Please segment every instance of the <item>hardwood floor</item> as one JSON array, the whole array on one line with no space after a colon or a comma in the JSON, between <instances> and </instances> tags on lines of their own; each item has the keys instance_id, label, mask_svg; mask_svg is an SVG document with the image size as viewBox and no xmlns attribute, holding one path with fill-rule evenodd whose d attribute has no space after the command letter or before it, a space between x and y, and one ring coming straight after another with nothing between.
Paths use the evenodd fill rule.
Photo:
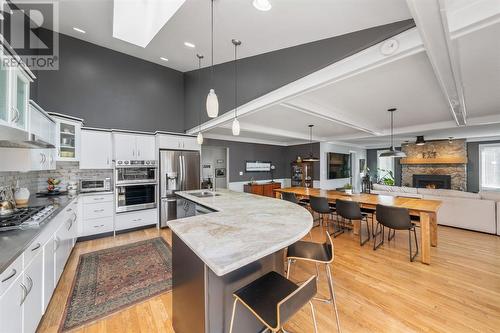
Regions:
<instances>
[{"instance_id":1,"label":"hardwood floor","mask_svg":"<svg viewBox=\"0 0 500 333\"><path fill-rule=\"evenodd\" d=\"M430 266L424 265L417 261L410 264L408 257L408 235L405 231L396 233L396 242L386 243L377 251L373 251L371 242L360 248L357 237L346 233L334 239L336 257L332 265L341 325L344 332L498 332L500 325L500 237L439 226L439 246L431 249L433 260ZM72 332L173 332L171 324L171 293L165 293L77 329ZM157 230L153 228L107 238L77 243L37 332L57 332L74 276L79 254L158 236ZM315 306L320 332L336 332L335 319L331 305L315 302ZM285 326L291 332L313 332L309 308L306 307ZM299 282L316 273L313 264L296 263L292 267L292 279ZM319 292L326 297L328 292L324 271L320 271ZM314 241L324 241L324 234L316 227L313 232ZM169 230L161 230L160 234L170 243L171 235Z\"/></svg>"}]
</instances>

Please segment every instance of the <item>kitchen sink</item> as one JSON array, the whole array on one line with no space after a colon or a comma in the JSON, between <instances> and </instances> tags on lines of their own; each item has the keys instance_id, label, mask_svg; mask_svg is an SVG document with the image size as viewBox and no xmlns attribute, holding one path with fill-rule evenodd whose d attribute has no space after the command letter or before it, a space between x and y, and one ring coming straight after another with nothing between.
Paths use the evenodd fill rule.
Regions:
<instances>
[{"instance_id":1,"label":"kitchen sink","mask_svg":"<svg viewBox=\"0 0 500 333\"><path fill-rule=\"evenodd\" d=\"M201 191L203 192L189 193L189 194L196 197L202 198L209 197L213 197L220 196L220 194L209 191Z\"/></svg>"}]
</instances>

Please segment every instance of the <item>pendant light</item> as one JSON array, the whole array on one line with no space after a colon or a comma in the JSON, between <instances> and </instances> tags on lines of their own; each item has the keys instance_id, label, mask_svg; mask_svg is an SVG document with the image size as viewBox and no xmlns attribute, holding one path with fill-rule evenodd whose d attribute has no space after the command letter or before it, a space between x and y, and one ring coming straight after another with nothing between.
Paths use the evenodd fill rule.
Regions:
<instances>
[{"instance_id":1,"label":"pendant light","mask_svg":"<svg viewBox=\"0 0 500 333\"><path fill-rule=\"evenodd\" d=\"M406 158L406 154L404 152L395 150L394 145L393 137L394 123L394 112L398 109L394 108L391 108L386 111L390 112L391 118L391 146L389 150L381 153L379 156L380 157L402 158Z\"/></svg>"},{"instance_id":2,"label":"pendant light","mask_svg":"<svg viewBox=\"0 0 500 333\"><path fill-rule=\"evenodd\" d=\"M214 88L211 88L207 96L206 101L206 107L207 113L210 118L214 118L218 116L219 109L219 105L218 98L215 92ZM211 0L211 59L210 80L211 86L213 86L214 58L214 0Z\"/></svg>"},{"instance_id":3,"label":"pendant light","mask_svg":"<svg viewBox=\"0 0 500 333\"><path fill-rule=\"evenodd\" d=\"M310 133L310 152L308 157L302 159L302 161L309 162L315 162L319 161L319 159L318 157L314 157L313 152L313 145L312 134L313 126L312 124L308 125Z\"/></svg>"},{"instance_id":4,"label":"pendant light","mask_svg":"<svg viewBox=\"0 0 500 333\"><path fill-rule=\"evenodd\" d=\"M198 89L201 94L201 62L204 57L204 56L200 54L196 54L196 55L198 59ZM200 145L202 145L204 139L201 130L201 111L200 109L199 116L199 131L197 137L197 143Z\"/></svg>"},{"instance_id":5,"label":"pendant light","mask_svg":"<svg viewBox=\"0 0 500 333\"><path fill-rule=\"evenodd\" d=\"M232 134L237 137L240 133L240 126L239 122L237 118L237 110L238 106L237 93L238 92L237 87L238 74L237 69L237 47L241 45L241 41L236 39L232 39L232 42L234 46L234 71L235 75L234 86L235 108L235 116L232 125Z\"/></svg>"}]
</instances>

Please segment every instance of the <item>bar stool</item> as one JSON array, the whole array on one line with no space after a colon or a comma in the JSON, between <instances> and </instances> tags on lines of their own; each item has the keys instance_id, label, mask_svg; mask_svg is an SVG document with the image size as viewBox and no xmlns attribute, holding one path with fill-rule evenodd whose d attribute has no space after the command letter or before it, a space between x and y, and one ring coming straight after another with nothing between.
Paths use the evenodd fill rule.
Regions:
<instances>
[{"instance_id":1,"label":"bar stool","mask_svg":"<svg viewBox=\"0 0 500 333\"><path fill-rule=\"evenodd\" d=\"M330 299L324 299L315 297L314 299L327 303L332 304L335 312L338 332L341 332L335 294L334 289L333 278L329 264L333 262L334 258L334 247L332 239L328 231L326 233L327 241L323 244L310 242L298 241L287 248L287 278L289 278L291 269L291 264L296 261L306 261L315 263L318 275L319 277L319 272L317 268L317 264L324 264L328 280L328 284L330 293Z\"/></svg>"},{"instance_id":2,"label":"bar stool","mask_svg":"<svg viewBox=\"0 0 500 333\"><path fill-rule=\"evenodd\" d=\"M310 205L312 212L319 214L319 222L322 227L324 220L324 215L328 215L331 216L336 213L336 209L330 206L327 199L323 197L310 196ZM335 230L335 223L334 226L334 234L333 232L334 237L344 232L343 228L339 230L339 229ZM338 220L336 217L335 219L338 225Z\"/></svg>"},{"instance_id":3,"label":"bar stool","mask_svg":"<svg viewBox=\"0 0 500 333\"><path fill-rule=\"evenodd\" d=\"M377 224L377 231L380 224L381 226L382 240L377 244L375 236L373 248L375 250L381 246L384 242L384 228L386 227L390 228L388 238L389 241L395 237L395 230L408 230L409 236L409 253L410 261L412 262L418 254L418 242L416 232L416 224L412 222L408 209L404 208L388 206L378 204L376 207L376 213L379 224ZM415 240L416 250L415 254L412 254L412 249L411 232L413 231ZM391 238L391 228L393 231L393 235ZM376 236L380 233L375 232Z\"/></svg>"},{"instance_id":4,"label":"bar stool","mask_svg":"<svg viewBox=\"0 0 500 333\"><path fill-rule=\"evenodd\" d=\"M370 238L370 230L367 218L368 214L362 212L358 203L357 202L337 199L336 204L337 215L342 217L343 219L347 219L351 224L353 220L360 220L360 228L359 233L360 245L363 246ZM367 238L363 240L362 237L362 229L363 221L366 222Z\"/></svg>"},{"instance_id":5,"label":"bar stool","mask_svg":"<svg viewBox=\"0 0 500 333\"><path fill-rule=\"evenodd\" d=\"M245 306L248 310L272 332L284 331L283 325L306 304L309 303L311 310L314 327L314 332L317 333L317 326L314 309L312 302L313 297L317 293L316 276L312 276L303 284L299 286L276 272L272 271L245 286L233 293L234 300L229 333L232 333L237 303L239 302Z\"/></svg>"}]
</instances>

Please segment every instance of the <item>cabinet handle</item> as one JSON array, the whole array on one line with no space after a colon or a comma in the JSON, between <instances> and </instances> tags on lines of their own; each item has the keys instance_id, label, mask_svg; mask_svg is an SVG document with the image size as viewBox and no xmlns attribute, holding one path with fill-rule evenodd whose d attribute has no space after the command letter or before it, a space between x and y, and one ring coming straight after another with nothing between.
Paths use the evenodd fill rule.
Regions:
<instances>
[{"instance_id":1,"label":"cabinet handle","mask_svg":"<svg viewBox=\"0 0 500 333\"><path fill-rule=\"evenodd\" d=\"M138 156L142 155L141 154L141 152L138 148Z\"/></svg>"},{"instance_id":2,"label":"cabinet handle","mask_svg":"<svg viewBox=\"0 0 500 333\"><path fill-rule=\"evenodd\" d=\"M72 227L74 220L70 219L69 218L67 222L69 222L69 227L67 228L68 232Z\"/></svg>"},{"instance_id":3,"label":"cabinet handle","mask_svg":"<svg viewBox=\"0 0 500 333\"><path fill-rule=\"evenodd\" d=\"M104 197L97 197L99 198L94 198L95 201L99 201L104 200Z\"/></svg>"},{"instance_id":4,"label":"cabinet handle","mask_svg":"<svg viewBox=\"0 0 500 333\"><path fill-rule=\"evenodd\" d=\"M12 122L17 123L19 121L20 115L19 111L16 109L18 108L12 107L12 110L14 113L13 117Z\"/></svg>"},{"instance_id":5,"label":"cabinet handle","mask_svg":"<svg viewBox=\"0 0 500 333\"><path fill-rule=\"evenodd\" d=\"M99 210L95 210L93 211L97 213L100 212L104 212L104 209L97 209Z\"/></svg>"},{"instance_id":6,"label":"cabinet handle","mask_svg":"<svg viewBox=\"0 0 500 333\"><path fill-rule=\"evenodd\" d=\"M13 277L17 274L17 270L16 269L12 269L12 271L9 276L6 277L2 280L1 281L2 283L7 281Z\"/></svg>"},{"instance_id":7,"label":"cabinet handle","mask_svg":"<svg viewBox=\"0 0 500 333\"><path fill-rule=\"evenodd\" d=\"M111 164L110 163L109 157L107 157L107 165Z\"/></svg>"},{"instance_id":8,"label":"cabinet handle","mask_svg":"<svg viewBox=\"0 0 500 333\"><path fill-rule=\"evenodd\" d=\"M23 295L21 299L20 305L22 305L26 299L28 292L26 286L21 282L20 281L20 285L22 289L23 293Z\"/></svg>"},{"instance_id":9,"label":"cabinet handle","mask_svg":"<svg viewBox=\"0 0 500 333\"><path fill-rule=\"evenodd\" d=\"M54 252L56 252L59 247L59 239L57 236L54 240L55 245L54 248Z\"/></svg>"},{"instance_id":10,"label":"cabinet handle","mask_svg":"<svg viewBox=\"0 0 500 333\"><path fill-rule=\"evenodd\" d=\"M43 164L44 162L43 155L44 154L40 153L40 164Z\"/></svg>"},{"instance_id":11,"label":"cabinet handle","mask_svg":"<svg viewBox=\"0 0 500 333\"><path fill-rule=\"evenodd\" d=\"M31 277L27 275L26 274L26 278L27 278L30 285L27 292L27 297L32 290L33 286L33 281Z\"/></svg>"},{"instance_id":12,"label":"cabinet handle","mask_svg":"<svg viewBox=\"0 0 500 333\"><path fill-rule=\"evenodd\" d=\"M31 251L35 251L41 247L41 244L39 243L37 243L35 247L31 249Z\"/></svg>"},{"instance_id":13,"label":"cabinet handle","mask_svg":"<svg viewBox=\"0 0 500 333\"><path fill-rule=\"evenodd\" d=\"M132 220L135 222L140 221L142 221L142 218L138 218L140 219L136 219Z\"/></svg>"},{"instance_id":14,"label":"cabinet handle","mask_svg":"<svg viewBox=\"0 0 500 333\"><path fill-rule=\"evenodd\" d=\"M72 208L69 208L65 211L67 212L71 212L72 210Z\"/></svg>"}]
</instances>

